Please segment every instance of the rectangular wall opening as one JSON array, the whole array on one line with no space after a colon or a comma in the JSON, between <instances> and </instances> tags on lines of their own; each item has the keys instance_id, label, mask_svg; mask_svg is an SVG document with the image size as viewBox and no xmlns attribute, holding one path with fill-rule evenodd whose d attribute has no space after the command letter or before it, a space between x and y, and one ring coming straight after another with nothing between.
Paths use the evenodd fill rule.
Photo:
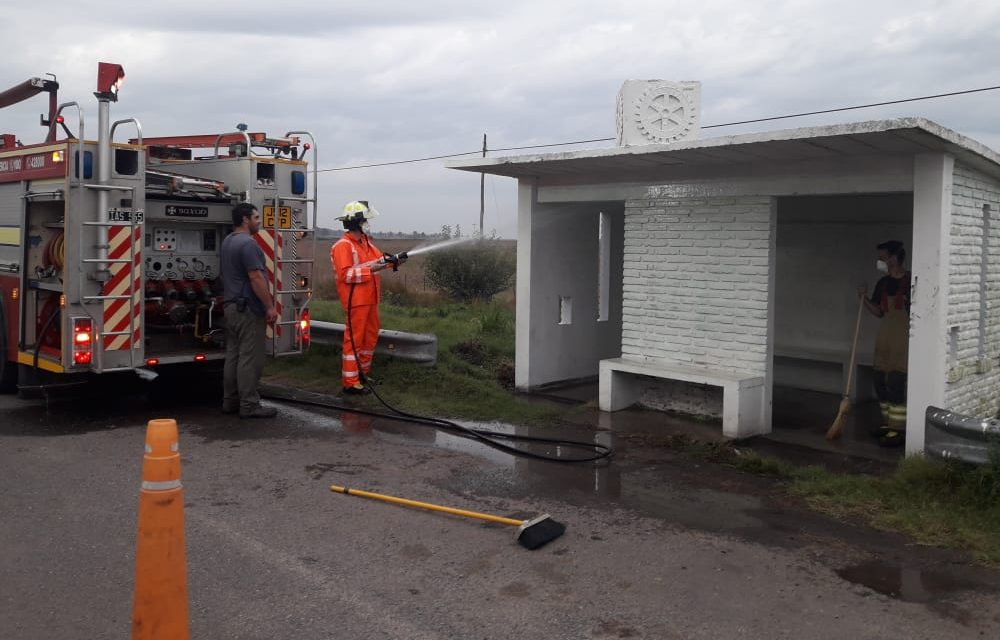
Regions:
<instances>
[{"instance_id":1,"label":"rectangular wall opening","mask_svg":"<svg viewBox=\"0 0 1000 640\"><path fill-rule=\"evenodd\" d=\"M988 293L989 255L989 239L991 231L991 208L989 204L984 204L982 208L983 220L979 290L979 297L980 303L978 332L979 336L978 356L981 361L988 357L987 343L988 339L987 334L988 330L987 319L989 310Z\"/></svg>"},{"instance_id":2,"label":"rectangular wall opening","mask_svg":"<svg viewBox=\"0 0 1000 640\"><path fill-rule=\"evenodd\" d=\"M567 296L560 296L559 321L559 325L568 325L572 324L572 298Z\"/></svg>"},{"instance_id":3,"label":"rectangular wall opening","mask_svg":"<svg viewBox=\"0 0 1000 640\"><path fill-rule=\"evenodd\" d=\"M597 321L602 322L609 320L610 295L611 251L611 223L609 215L603 211L599 213L598 238L598 314Z\"/></svg>"}]
</instances>

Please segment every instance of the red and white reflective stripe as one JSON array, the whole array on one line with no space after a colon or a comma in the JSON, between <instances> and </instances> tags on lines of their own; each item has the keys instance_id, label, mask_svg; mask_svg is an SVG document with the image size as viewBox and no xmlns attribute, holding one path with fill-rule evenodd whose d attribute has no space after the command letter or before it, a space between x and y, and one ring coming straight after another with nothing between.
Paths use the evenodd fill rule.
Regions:
<instances>
[{"instance_id":1,"label":"red and white reflective stripe","mask_svg":"<svg viewBox=\"0 0 1000 640\"><path fill-rule=\"evenodd\" d=\"M282 312L282 297L276 294L282 290L282 267L280 261L283 255L284 238L282 234L277 233L277 249L275 249L275 237L271 231L262 228L254 237L264 253L268 282L274 282L277 289L273 292L275 307L280 319ZM273 337L275 330L280 337L282 330L281 325L268 325L266 332L268 338ZM274 276L277 269L277 277Z\"/></svg>"},{"instance_id":2,"label":"red and white reflective stripe","mask_svg":"<svg viewBox=\"0 0 1000 640\"><path fill-rule=\"evenodd\" d=\"M142 343L141 328L142 262L141 253L143 234L143 227L137 224L130 247L129 239L131 226L115 226L109 228L108 237L109 242L108 255L109 260L127 259L131 248L134 252L133 263L114 263L109 266L110 278L103 287L103 296L127 296L131 290L135 290L130 303L128 299L105 300L103 307L103 333L117 333L131 330L129 335L106 335L103 340L103 349L108 350L121 350L140 347Z\"/></svg>"}]
</instances>

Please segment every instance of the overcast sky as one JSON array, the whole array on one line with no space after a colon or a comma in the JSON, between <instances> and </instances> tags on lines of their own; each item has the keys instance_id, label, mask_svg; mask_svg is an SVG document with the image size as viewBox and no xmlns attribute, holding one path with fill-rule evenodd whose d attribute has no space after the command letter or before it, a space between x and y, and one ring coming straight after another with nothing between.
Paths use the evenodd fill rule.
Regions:
<instances>
[{"instance_id":1,"label":"overcast sky","mask_svg":"<svg viewBox=\"0 0 1000 640\"><path fill-rule=\"evenodd\" d=\"M536 0L477 3L460 0L369 2L221 0L42 2L4 0L4 51L0 90L45 72L58 75L61 101L77 100L84 106L90 133L96 129L95 81L98 60L121 63L128 75L111 119L139 118L146 136L231 132L240 121L273 135L304 128L316 134L322 169L479 150L485 132L492 148L614 137L616 95L624 79L701 80L704 125L1000 85L1000 3L981 0L754 1L742 0L577 2ZM437 231L445 223L471 231L479 219L479 175L447 169L442 160L387 167L320 173L320 225L330 226L346 200L369 199L382 213L377 229ZM957 97L706 131L705 136L920 115L1000 150L1000 90ZM485 228L513 238L516 215L513 179L487 177ZM47 103L42 96L0 112L0 131L17 133L26 144L45 139L37 121ZM614 146L608 141L580 148Z\"/></svg>"}]
</instances>

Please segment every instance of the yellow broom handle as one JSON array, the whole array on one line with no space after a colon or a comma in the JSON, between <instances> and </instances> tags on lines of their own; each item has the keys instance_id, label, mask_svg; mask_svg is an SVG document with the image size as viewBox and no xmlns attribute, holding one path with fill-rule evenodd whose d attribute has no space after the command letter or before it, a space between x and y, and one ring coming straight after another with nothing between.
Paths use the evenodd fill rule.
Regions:
<instances>
[{"instance_id":1,"label":"yellow broom handle","mask_svg":"<svg viewBox=\"0 0 1000 640\"><path fill-rule=\"evenodd\" d=\"M448 507L381 494L362 490L352 489L336 485L330 485L331 491L348 495L367 498L397 504L431 510L493 522L515 526L520 526L525 521L471 511Z\"/></svg>"}]
</instances>

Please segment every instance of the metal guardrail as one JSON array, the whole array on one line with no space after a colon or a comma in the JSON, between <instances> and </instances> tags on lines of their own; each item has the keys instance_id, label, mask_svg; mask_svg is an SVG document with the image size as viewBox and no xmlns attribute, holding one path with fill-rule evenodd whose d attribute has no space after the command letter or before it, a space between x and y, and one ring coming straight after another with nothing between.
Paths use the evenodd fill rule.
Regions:
<instances>
[{"instance_id":1,"label":"metal guardrail","mask_svg":"<svg viewBox=\"0 0 1000 640\"><path fill-rule=\"evenodd\" d=\"M431 366L436 364L437 356L437 337L433 334L418 334L385 329L379 331L379 338L375 350L376 354L386 355ZM345 324L319 321L311 321L310 326L310 335L312 343L327 344L342 344L345 328Z\"/></svg>"},{"instance_id":2,"label":"metal guardrail","mask_svg":"<svg viewBox=\"0 0 1000 640\"><path fill-rule=\"evenodd\" d=\"M974 464L985 464L989 462L991 452L1000 446L1000 420L994 419L971 417L935 407L929 406L926 411L926 428L925 450L927 454L946 459L957 459Z\"/></svg>"}]
</instances>

